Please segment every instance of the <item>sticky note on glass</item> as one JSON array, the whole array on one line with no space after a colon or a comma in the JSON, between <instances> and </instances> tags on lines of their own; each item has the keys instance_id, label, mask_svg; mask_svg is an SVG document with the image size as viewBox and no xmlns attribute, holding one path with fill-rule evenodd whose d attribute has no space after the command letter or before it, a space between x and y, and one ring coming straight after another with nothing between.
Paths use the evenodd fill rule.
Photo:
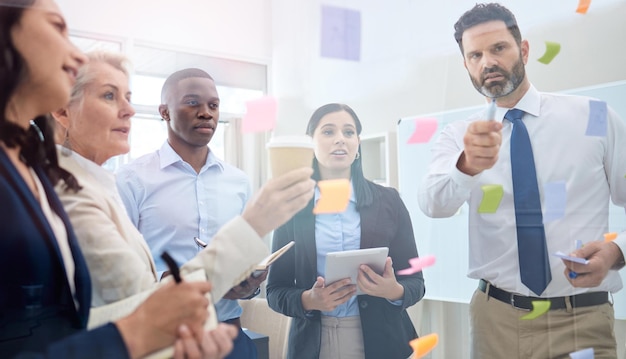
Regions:
<instances>
[{"instance_id":1,"label":"sticky note on glass","mask_svg":"<svg viewBox=\"0 0 626 359\"><path fill-rule=\"evenodd\" d=\"M570 353L569 355L571 359L594 359L595 355L594 350L594 348L588 348L586 349L585 349Z\"/></svg>"},{"instance_id":2,"label":"sticky note on glass","mask_svg":"<svg viewBox=\"0 0 626 359\"><path fill-rule=\"evenodd\" d=\"M560 219L565 215L566 201L567 203L566 185L564 181L560 181L556 182L544 183L544 205L543 222L546 223Z\"/></svg>"},{"instance_id":3,"label":"sticky note on glass","mask_svg":"<svg viewBox=\"0 0 626 359\"><path fill-rule=\"evenodd\" d=\"M323 5L321 17L321 56L325 57L356 61L360 61L361 27L361 17L359 11L343 8Z\"/></svg>"},{"instance_id":4,"label":"sticky note on glass","mask_svg":"<svg viewBox=\"0 0 626 359\"><path fill-rule=\"evenodd\" d=\"M597 136L602 137L606 136L607 132L607 115L608 111L606 102L602 101L590 100L589 103L589 115L586 133L587 136Z\"/></svg>"},{"instance_id":5,"label":"sticky note on glass","mask_svg":"<svg viewBox=\"0 0 626 359\"><path fill-rule=\"evenodd\" d=\"M560 52L561 46L559 43L549 41L545 41L546 47L545 54L544 52L543 56L538 59L538 61L544 64L549 64L558 54Z\"/></svg>"},{"instance_id":6,"label":"sticky note on glass","mask_svg":"<svg viewBox=\"0 0 626 359\"><path fill-rule=\"evenodd\" d=\"M592 0L579 0L579 2L576 12L582 14L586 14L590 5L591 1Z\"/></svg>"},{"instance_id":7,"label":"sticky note on glass","mask_svg":"<svg viewBox=\"0 0 626 359\"><path fill-rule=\"evenodd\" d=\"M418 118L414 120L415 124L415 129L413 133L406 143L410 144L428 143L436 131L438 127L438 120L435 118Z\"/></svg>"},{"instance_id":8,"label":"sticky note on glass","mask_svg":"<svg viewBox=\"0 0 626 359\"><path fill-rule=\"evenodd\" d=\"M438 334L433 333L414 339L408 343L412 347L414 352L413 359L417 359L421 358L427 354L434 349L438 342Z\"/></svg>"},{"instance_id":9,"label":"sticky note on glass","mask_svg":"<svg viewBox=\"0 0 626 359\"><path fill-rule=\"evenodd\" d=\"M603 234L605 242L609 242L615 240L617 238L618 234L619 233L614 232L611 232Z\"/></svg>"},{"instance_id":10,"label":"sticky note on glass","mask_svg":"<svg viewBox=\"0 0 626 359\"><path fill-rule=\"evenodd\" d=\"M346 210L348 205L351 192L350 181L347 179L337 179L331 180L319 181L317 184L320 191L320 196L313 210L314 215L315 214L340 213Z\"/></svg>"},{"instance_id":11,"label":"sticky note on glass","mask_svg":"<svg viewBox=\"0 0 626 359\"><path fill-rule=\"evenodd\" d=\"M404 275L410 275L422 271L423 268L428 267L434 265L436 258L432 254L428 256L418 257L410 259L409 262L412 267L405 269L397 271L397 274Z\"/></svg>"},{"instance_id":12,"label":"sticky note on glass","mask_svg":"<svg viewBox=\"0 0 626 359\"><path fill-rule=\"evenodd\" d=\"M242 119L242 132L245 133L262 132L271 130L275 127L277 114L277 102L275 98L269 96L246 102L246 113Z\"/></svg>"},{"instance_id":13,"label":"sticky note on glass","mask_svg":"<svg viewBox=\"0 0 626 359\"><path fill-rule=\"evenodd\" d=\"M535 319L540 316L546 313L549 309L551 305L551 301L532 301L533 306L533 310L529 313L521 317L520 319L525 320L530 320Z\"/></svg>"},{"instance_id":14,"label":"sticky note on glass","mask_svg":"<svg viewBox=\"0 0 626 359\"><path fill-rule=\"evenodd\" d=\"M495 213L499 207L501 200L503 196L503 189L502 185L496 184L489 184L481 186L481 190L483 191L483 197L478 208L478 213Z\"/></svg>"}]
</instances>

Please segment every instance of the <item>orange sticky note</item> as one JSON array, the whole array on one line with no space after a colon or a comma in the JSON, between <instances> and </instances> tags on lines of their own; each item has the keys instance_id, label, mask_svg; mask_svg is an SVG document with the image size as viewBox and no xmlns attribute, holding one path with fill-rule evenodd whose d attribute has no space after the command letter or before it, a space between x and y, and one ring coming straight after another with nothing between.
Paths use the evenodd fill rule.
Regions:
<instances>
[{"instance_id":1,"label":"orange sticky note","mask_svg":"<svg viewBox=\"0 0 626 359\"><path fill-rule=\"evenodd\" d=\"M248 133L268 131L273 129L275 127L277 114L277 102L275 98L268 96L259 99L246 102L246 106L247 110L242 119L242 133Z\"/></svg>"},{"instance_id":2,"label":"orange sticky note","mask_svg":"<svg viewBox=\"0 0 626 359\"><path fill-rule=\"evenodd\" d=\"M436 131L438 127L438 122L436 118L419 118L415 120L415 129L413 133L407 142L409 144L428 143Z\"/></svg>"},{"instance_id":3,"label":"orange sticky note","mask_svg":"<svg viewBox=\"0 0 626 359\"><path fill-rule=\"evenodd\" d=\"M320 196L313 210L313 214L339 213L345 211L348 205L351 192L350 183L349 179L337 179L331 180L319 181L317 184L320 191Z\"/></svg>"},{"instance_id":4,"label":"orange sticky note","mask_svg":"<svg viewBox=\"0 0 626 359\"><path fill-rule=\"evenodd\" d=\"M437 345L438 341L438 334L433 333L413 340L409 343L413 349L414 352L413 359L417 359L421 358L430 352Z\"/></svg>"},{"instance_id":5,"label":"orange sticky note","mask_svg":"<svg viewBox=\"0 0 626 359\"><path fill-rule=\"evenodd\" d=\"M576 8L576 12L582 14L586 14L590 5L591 1L592 0L579 0L579 4L577 10Z\"/></svg>"},{"instance_id":6,"label":"orange sticky note","mask_svg":"<svg viewBox=\"0 0 626 359\"><path fill-rule=\"evenodd\" d=\"M615 240L617 238L618 234L615 232L608 232L610 233L605 233L604 236L605 242L609 242Z\"/></svg>"}]
</instances>

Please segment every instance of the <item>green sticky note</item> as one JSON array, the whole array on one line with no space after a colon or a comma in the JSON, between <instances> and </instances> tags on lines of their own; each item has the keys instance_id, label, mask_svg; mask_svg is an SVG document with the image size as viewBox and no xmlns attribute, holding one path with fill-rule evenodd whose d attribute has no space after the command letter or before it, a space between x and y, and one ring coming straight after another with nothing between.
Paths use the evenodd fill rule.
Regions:
<instances>
[{"instance_id":1,"label":"green sticky note","mask_svg":"<svg viewBox=\"0 0 626 359\"><path fill-rule=\"evenodd\" d=\"M545 41L546 46L546 50L544 54L541 58L538 59L538 61L544 64L549 64L557 55L560 52L561 46L560 44L555 42Z\"/></svg>"},{"instance_id":2,"label":"green sticky note","mask_svg":"<svg viewBox=\"0 0 626 359\"><path fill-rule=\"evenodd\" d=\"M496 184L490 184L481 186L483 193L483 197L481 202L478 208L478 213L496 213L501 201L503 194L503 189L502 185Z\"/></svg>"},{"instance_id":3,"label":"green sticky note","mask_svg":"<svg viewBox=\"0 0 626 359\"><path fill-rule=\"evenodd\" d=\"M544 301L532 301L533 306L533 310L529 313L521 317L520 319L525 320L530 320L535 319L540 316L546 313L550 308L551 302L548 300Z\"/></svg>"}]
</instances>

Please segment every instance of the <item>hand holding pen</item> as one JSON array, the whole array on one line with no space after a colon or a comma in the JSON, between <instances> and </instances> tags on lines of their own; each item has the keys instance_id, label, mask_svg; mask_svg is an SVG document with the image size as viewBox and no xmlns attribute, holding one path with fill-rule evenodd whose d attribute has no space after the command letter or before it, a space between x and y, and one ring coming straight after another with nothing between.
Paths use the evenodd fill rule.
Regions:
<instances>
[{"instance_id":1,"label":"hand holding pen","mask_svg":"<svg viewBox=\"0 0 626 359\"><path fill-rule=\"evenodd\" d=\"M176 283L180 283L182 280L180 274L179 268L178 266L172 257L165 251L164 251L161 256L161 257L165 262L169 269L169 273L173 276Z\"/></svg>"},{"instance_id":2,"label":"hand holding pen","mask_svg":"<svg viewBox=\"0 0 626 359\"><path fill-rule=\"evenodd\" d=\"M586 244L572 253L571 255L578 258L585 258L588 264L582 264L567 260L562 260L566 267L564 273L569 282L575 287L593 288L601 284L610 269L622 260L622 253L618 246L610 240L605 240L601 241L593 241ZM577 274L569 274L573 272Z\"/></svg>"}]
</instances>

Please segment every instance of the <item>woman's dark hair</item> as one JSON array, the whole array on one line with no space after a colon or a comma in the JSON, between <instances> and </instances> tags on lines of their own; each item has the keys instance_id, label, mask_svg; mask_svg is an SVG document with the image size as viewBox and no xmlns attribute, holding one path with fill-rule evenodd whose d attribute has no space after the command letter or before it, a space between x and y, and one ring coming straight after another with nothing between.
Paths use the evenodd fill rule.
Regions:
<instances>
[{"instance_id":1,"label":"woman's dark hair","mask_svg":"<svg viewBox=\"0 0 626 359\"><path fill-rule=\"evenodd\" d=\"M75 178L67 171L59 167L54 140L54 121L48 116L40 116L32 120L30 128L26 130L6 118L10 101L20 82L24 80L26 73L25 61L14 46L11 36L11 31L19 22L25 9L31 7L36 0L0 0L0 139L8 148L20 147L20 159L29 166L41 166L53 185L63 179L67 187L75 191L81 189Z\"/></svg>"},{"instance_id":2,"label":"woman's dark hair","mask_svg":"<svg viewBox=\"0 0 626 359\"><path fill-rule=\"evenodd\" d=\"M364 176L362 166L361 146L359 144L358 151L358 157L353 162L351 166L351 178L355 193L357 211L372 204L374 200L374 193L368 180ZM307 126L306 134L312 137L322 118L328 114L343 111L347 112L354 120L358 136L362 130L362 126L360 121L354 110L347 105L336 103L331 103L322 106L315 110L310 119ZM318 161L314 157L313 166L314 172L313 177L316 181L321 179Z\"/></svg>"},{"instance_id":3,"label":"woman's dark hair","mask_svg":"<svg viewBox=\"0 0 626 359\"><path fill-rule=\"evenodd\" d=\"M477 25L491 21L503 21L512 35L518 45L520 45L522 40L520 31L515 17L512 12L505 7L497 3L483 3L481 4L477 4L471 9L464 13L457 21L454 26L455 31L454 36L457 43L463 55L464 54L464 50L462 42L462 38L464 31Z\"/></svg>"}]
</instances>

